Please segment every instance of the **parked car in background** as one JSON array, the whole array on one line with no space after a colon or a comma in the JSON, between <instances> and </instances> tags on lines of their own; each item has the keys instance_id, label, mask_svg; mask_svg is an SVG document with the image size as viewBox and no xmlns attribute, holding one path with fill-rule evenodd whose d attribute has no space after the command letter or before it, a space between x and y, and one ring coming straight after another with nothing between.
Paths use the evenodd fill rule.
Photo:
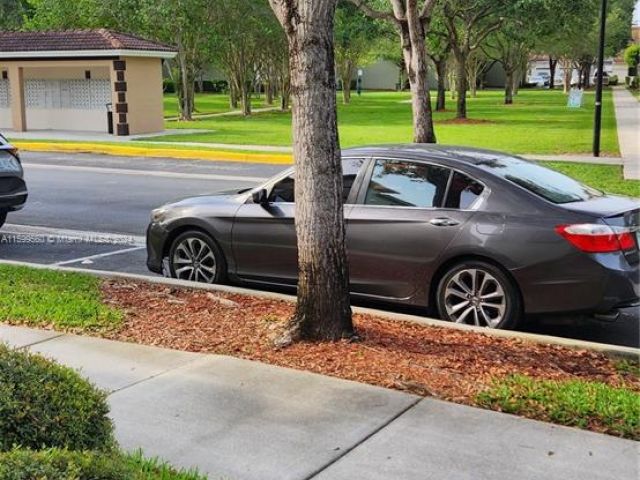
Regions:
<instances>
[{"instance_id":1,"label":"parked car in background","mask_svg":"<svg viewBox=\"0 0 640 480\"><path fill-rule=\"evenodd\" d=\"M4 136L0 133L0 227L5 223L8 213L23 208L27 199L28 194L26 185L23 176L23 170L18 153L18 150L10 144Z\"/></svg>"},{"instance_id":2,"label":"parked car in background","mask_svg":"<svg viewBox=\"0 0 640 480\"><path fill-rule=\"evenodd\" d=\"M429 308L446 320L495 328L516 328L525 315L578 312L615 318L619 308L639 303L639 250L640 202L636 199L605 194L560 173L524 159L493 151L430 145L398 145L343 150L344 195L351 292L357 298ZM295 171L291 168L257 188L222 194L190 198L154 209L147 233L148 269L177 278L211 283L232 282L295 287L297 279L297 258L294 219L295 202L294 193Z\"/></svg>"}]
</instances>

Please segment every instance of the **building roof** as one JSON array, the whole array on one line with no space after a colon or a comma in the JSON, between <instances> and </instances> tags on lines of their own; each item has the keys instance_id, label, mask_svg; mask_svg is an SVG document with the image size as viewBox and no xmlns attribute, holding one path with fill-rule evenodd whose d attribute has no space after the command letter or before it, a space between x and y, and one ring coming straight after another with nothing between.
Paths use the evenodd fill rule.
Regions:
<instances>
[{"instance_id":1,"label":"building roof","mask_svg":"<svg viewBox=\"0 0 640 480\"><path fill-rule=\"evenodd\" d=\"M34 57L38 58L56 56L63 56L68 57L126 55L171 58L177 53L174 47L161 43L145 39L134 35L117 32L105 29L81 30L30 32L0 32L0 58Z\"/></svg>"}]
</instances>

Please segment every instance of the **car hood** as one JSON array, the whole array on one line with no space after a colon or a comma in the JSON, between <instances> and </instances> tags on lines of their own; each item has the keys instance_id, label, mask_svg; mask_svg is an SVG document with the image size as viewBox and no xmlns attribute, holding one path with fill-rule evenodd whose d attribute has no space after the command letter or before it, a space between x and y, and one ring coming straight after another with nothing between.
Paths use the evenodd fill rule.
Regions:
<instances>
[{"instance_id":1,"label":"car hood","mask_svg":"<svg viewBox=\"0 0 640 480\"><path fill-rule=\"evenodd\" d=\"M177 201L166 204L161 208L182 208L203 205L222 205L226 204L231 205L244 203L249 192L238 193L236 189L234 191L230 191L192 197L188 197Z\"/></svg>"},{"instance_id":2,"label":"car hood","mask_svg":"<svg viewBox=\"0 0 640 480\"><path fill-rule=\"evenodd\" d=\"M640 209L640 199L622 196L612 195L608 195L579 202L566 203L562 204L563 208L579 213L592 214L604 218L617 215L629 211Z\"/></svg>"}]
</instances>

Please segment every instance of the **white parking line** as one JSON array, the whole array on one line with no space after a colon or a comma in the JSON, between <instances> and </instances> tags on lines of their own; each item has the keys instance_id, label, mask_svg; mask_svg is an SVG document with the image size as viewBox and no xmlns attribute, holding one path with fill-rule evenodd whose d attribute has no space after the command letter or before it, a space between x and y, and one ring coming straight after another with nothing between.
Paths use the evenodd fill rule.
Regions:
<instances>
[{"instance_id":1,"label":"white parking line","mask_svg":"<svg viewBox=\"0 0 640 480\"><path fill-rule=\"evenodd\" d=\"M27 171L30 169L53 170L82 172L102 174L121 175L144 176L187 179L199 180L230 181L241 181L253 183L259 183L267 180L266 177L243 176L237 175L223 175L173 172L124 169L103 167L60 165L54 165L22 162Z\"/></svg>"},{"instance_id":2,"label":"white parking line","mask_svg":"<svg viewBox=\"0 0 640 480\"><path fill-rule=\"evenodd\" d=\"M82 257L70 260L63 261L49 264L55 266L60 266L67 265L75 263L93 263L93 260L105 257L121 254L144 249L146 247L133 247L115 251Z\"/></svg>"}]
</instances>

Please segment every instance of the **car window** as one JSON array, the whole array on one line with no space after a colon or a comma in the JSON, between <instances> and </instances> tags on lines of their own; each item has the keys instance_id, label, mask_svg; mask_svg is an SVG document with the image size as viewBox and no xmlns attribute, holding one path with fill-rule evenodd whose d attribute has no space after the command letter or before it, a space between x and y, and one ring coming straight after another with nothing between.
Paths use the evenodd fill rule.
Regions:
<instances>
[{"instance_id":1,"label":"car window","mask_svg":"<svg viewBox=\"0 0 640 480\"><path fill-rule=\"evenodd\" d=\"M463 174L459 172L454 172L452 178L445 204L447 208L469 209L475 202L482 193L484 189L483 185Z\"/></svg>"},{"instance_id":2,"label":"car window","mask_svg":"<svg viewBox=\"0 0 640 480\"><path fill-rule=\"evenodd\" d=\"M448 168L401 160L376 160L365 198L365 204L374 205L413 207L437 207L442 205L450 172Z\"/></svg>"},{"instance_id":3,"label":"car window","mask_svg":"<svg viewBox=\"0 0 640 480\"><path fill-rule=\"evenodd\" d=\"M269 202L280 203L293 203L295 198L294 193L294 173L281 180L274 185L269 197ZM343 200L346 204L350 191L365 160L363 159L346 159L342 161L343 175Z\"/></svg>"},{"instance_id":4,"label":"car window","mask_svg":"<svg viewBox=\"0 0 640 480\"><path fill-rule=\"evenodd\" d=\"M511 182L551 202L558 204L583 201L603 196L603 192L583 184L572 178L561 173L533 162L527 161L519 158L496 154L487 154L480 158L483 154L475 153L474 158L478 160L475 164L479 167Z\"/></svg>"},{"instance_id":5,"label":"car window","mask_svg":"<svg viewBox=\"0 0 640 480\"><path fill-rule=\"evenodd\" d=\"M269 196L269 202L282 203L290 203L294 202L294 173L277 182L273 187Z\"/></svg>"}]
</instances>

